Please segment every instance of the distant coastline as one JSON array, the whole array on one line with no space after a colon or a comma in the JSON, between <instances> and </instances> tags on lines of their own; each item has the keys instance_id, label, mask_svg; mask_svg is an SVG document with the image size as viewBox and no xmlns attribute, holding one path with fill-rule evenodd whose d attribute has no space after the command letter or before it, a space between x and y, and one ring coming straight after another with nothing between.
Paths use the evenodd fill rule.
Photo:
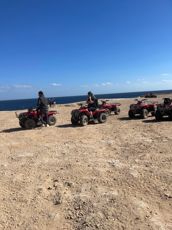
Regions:
<instances>
[{"instance_id":1,"label":"distant coastline","mask_svg":"<svg viewBox=\"0 0 172 230\"><path fill-rule=\"evenodd\" d=\"M6 100L0 101L0 111L6 111L21 110L33 107L37 106L36 105L36 99L18 99L14 100ZM151 92L152 93L157 95L164 94L168 94L172 93L172 90L158 90L156 91L150 91L132 92L120 93L102 94L98 94L96 95L98 99L104 98L111 99L116 99L133 98L145 95L146 94ZM57 104L63 104L76 103L81 101L85 101L86 97L86 95L82 95L80 96L75 96L57 97L53 97Z\"/></svg>"}]
</instances>

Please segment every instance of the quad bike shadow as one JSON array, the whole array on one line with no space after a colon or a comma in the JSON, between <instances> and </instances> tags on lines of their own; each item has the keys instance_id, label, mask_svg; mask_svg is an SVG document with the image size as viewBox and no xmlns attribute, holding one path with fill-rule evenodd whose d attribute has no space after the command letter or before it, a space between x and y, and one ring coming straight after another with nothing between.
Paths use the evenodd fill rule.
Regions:
<instances>
[{"instance_id":1,"label":"quad bike shadow","mask_svg":"<svg viewBox=\"0 0 172 230\"><path fill-rule=\"evenodd\" d=\"M75 126L71 124L65 124L56 126L58 128L76 128L80 126L78 125L77 127L75 124Z\"/></svg>"},{"instance_id":2,"label":"quad bike shadow","mask_svg":"<svg viewBox=\"0 0 172 230\"><path fill-rule=\"evenodd\" d=\"M20 127L17 128L13 128L5 129L1 131L0 132L1 133L10 133L22 131L24 130Z\"/></svg>"}]
</instances>

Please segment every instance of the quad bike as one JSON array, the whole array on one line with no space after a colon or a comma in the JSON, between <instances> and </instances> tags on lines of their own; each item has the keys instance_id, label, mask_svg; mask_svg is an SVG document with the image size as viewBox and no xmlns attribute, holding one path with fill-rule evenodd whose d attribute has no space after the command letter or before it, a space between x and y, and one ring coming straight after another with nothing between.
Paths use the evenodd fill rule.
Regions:
<instances>
[{"instance_id":1,"label":"quad bike","mask_svg":"<svg viewBox=\"0 0 172 230\"><path fill-rule=\"evenodd\" d=\"M157 98L157 95L156 95L152 93L148 93L143 96L146 98Z\"/></svg>"},{"instance_id":2,"label":"quad bike","mask_svg":"<svg viewBox=\"0 0 172 230\"><path fill-rule=\"evenodd\" d=\"M163 120L164 117L168 117L171 121L172 119L172 100L169 98L164 98L164 102L162 104L158 104L157 107L157 109L155 115L156 120L159 121Z\"/></svg>"},{"instance_id":3,"label":"quad bike","mask_svg":"<svg viewBox=\"0 0 172 230\"><path fill-rule=\"evenodd\" d=\"M157 105L157 102L149 101L145 99L140 100L136 99L137 103L133 104L130 105L130 108L128 114L129 118L133 119L137 116L138 116L143 119L147 118L150 113L151 113L152 116L156 115L155 114L156 109Z\"/></svg>"},{"instance_id":4,"label":"quad bike","mask_svg":"<svg viewBox=\"0 0 172 230\"><path fill-rule=\"evenodd\" d=\"M87 105L83 106L82 104L81 107L78 109L73 110L71 113L71 123L74 125L78 125L85 126L89 124L87 123L99 121L97 122L101 123L105 123L107 120L107 116L106 111L107 113L106 109L101 109L99 108L94 111L90 112Z\"/></svg>"},{"instance_id":5,"label":"quad bike","mask_svg":"<svg viewBox=\"0 0 172 230\"><path fill-rule=\"evenodd\" d=\"M108 110L107 111L107 115L109 115L113 113L116 115L119 115L120 111L120 108L121 104L119 103L106 103L110 100L104 100L100 101L103 103L100 105L99 104L99 108L104 109Z\"/></svg>"},{"instance_id":6,"label":"quad bike","mask_svg":"<svg viewBox=\"0 0 172 230\"><path fill-rule=\"evenodd\" d=\"M53 99L48 99L48 104L50 108L54 108L56 105L56 101Z\"/></svg>"},{"instance_id":7,"label":"quad bike","mask_svg":"<svg viewBox=\"0 0 172 230\"><path fill-rule=\"evenodd\" d=\"M32 129L40 126L44 124L40 118L40 114L41 115L39 110L33 109L29 109L27 110L29 111L18 114L16 112L16 115L19 120L19 124L22 128L27 129ZM48 114L48 123L51 127L52 126L56 124L56 118L57 117L53 116L57 114L57 111L49 111Z\"/></svg>"}]
</instances>

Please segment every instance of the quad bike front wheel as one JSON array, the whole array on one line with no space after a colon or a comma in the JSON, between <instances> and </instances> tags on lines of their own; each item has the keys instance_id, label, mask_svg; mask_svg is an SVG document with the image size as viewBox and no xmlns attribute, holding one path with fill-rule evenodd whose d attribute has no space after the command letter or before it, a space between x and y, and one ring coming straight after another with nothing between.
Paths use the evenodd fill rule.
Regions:
<instances>
[{"instance_id":1,"label":"quad bike front wheel","mask_svg":"<svg viewBox=\"0 0 172 230\"><path fill-rule=\"evenodd\" d=\"M78 125L78 121L76 120L72 117L71 120L72 125Z\"/></svg>"},{"instance_id":2,"label":"quad bike front wheel","mask_svg":"<svg viewBox=\"0 0 172 230\"><path fill-rule=\"evenodd\" d=\"M22 127L20 128L25 128L25 126L24 122L21 122L20 120L19 125Z\"/></svg>"},{"instance_id":3,"label":"quad bike front wheel","mask_svg":"<svg viewBox=\"0 0 172 230\"><path fill-rule=\"evenodd\" d=\"M128 115L130 119L134 119L135 117L135 115L133 111L131 110L129 110Z\"/></svg>"},{"instance_id":4,"label":"quad bike front wheel","mask_svg":"<svg viewBox=\"0 0 172 230\"><path fill-rule=\"evenodd\" d=\"M169 119L172 120L172 111L170 111L169 115Z\"/></svg>"},{"instance_id":5,"label":"quad bike front wheel","mask_svg":"<svg viewBox=\"0 0 172 230\"><path fill-rule=\"evenodd\" d=\"M86 115L82 115L80 119L80 123L83 127L84 126L88 125L88 117Z\"/></svg>"},{"instance_id":6,"label":"quad bike front wheel","mask_svg":"<svg viewBox=\"0 0 172 230\"><path fill-rule=\"evenodd\" d=\"M99 123L105 123L107 121L107 117L106 113L102 113L100 114L98 119Z\"/></svg>"},{"instance_id":7,"label":"quad bike front wheel","mask_svg":"<svg viewBox=\"0 0 172 230\"><path fill-rule=\"evenodd\" d=\"M48 123L51 127L52 126L56 124L56 117L52 115L48 117Z\"/></svg>"},{"instance_id":8,"label":"quad bike front wheel","mask_svg":"<svg viewBox=\"0 0 172 230\"><path fill-rule=\"evenodd\" d=\"M26 119L24 125L25 128L28 129L32 129L36 127L36 122L32 119L28 118L30 119Z\"/></svg>"}]
</instances>

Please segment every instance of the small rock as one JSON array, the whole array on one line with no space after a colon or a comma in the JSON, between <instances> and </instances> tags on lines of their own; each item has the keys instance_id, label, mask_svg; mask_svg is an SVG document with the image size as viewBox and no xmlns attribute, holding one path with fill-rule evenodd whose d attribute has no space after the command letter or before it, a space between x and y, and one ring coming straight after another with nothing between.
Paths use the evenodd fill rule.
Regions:
<instances>
[{"instance_id":1,"label":"small rock","mask_svg":"<svg viewBox=\"0 0 172 230\"><path fill-rule=\"evenodd\" d=\"M166 192L164 193L165 197L170 198L172 198L172 194L169 193L171 192Z\"/></svg>"},{"instance_id":2,"label":"small rock","mask_svg":"<svg viewBox=\"0 0 172 230\"><path fill-rule=\"evenodd\" d=\"M65 186L70 187L72 187L73 184L70 182L65 182L65 184L64 182Z\"/></svg>"},{"instance_id":3,"label":"small rock","mask_svg":"<svg viewBox=\"0 0 172 230\"><path fill-rule=\"evenodd\" d=\"M54 187L57 188L58 186L58 182L56 182L58 181L54 182Z\"/></svg>"},{"instance_id":4,"label":"small rock","mask_svg":"<svg viewBox=\"0 0 172 230\"><path fill-rule=\"evenodd\" d=\"M62 203L62 198L59 192L57 192L54 197L53 200L54 205L58 205Z\"/></svg>"}]
</instances>

